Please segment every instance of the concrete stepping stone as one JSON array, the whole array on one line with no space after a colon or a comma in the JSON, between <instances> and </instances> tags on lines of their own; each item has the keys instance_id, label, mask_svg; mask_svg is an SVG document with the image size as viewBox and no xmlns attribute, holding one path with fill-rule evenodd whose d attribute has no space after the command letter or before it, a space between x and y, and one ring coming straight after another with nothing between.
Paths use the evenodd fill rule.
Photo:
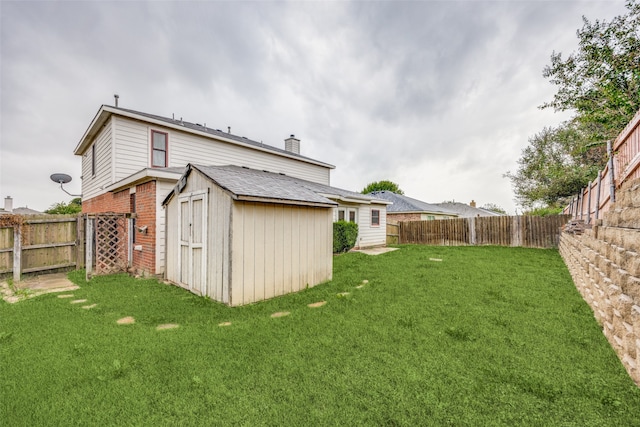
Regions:
<instances>
[{"instance_id":1,"label":"concrete stepping stone","mask_svg":"<svg viewBox=\"0 0 640 427\"><path fill-rule=\"evenodd\" d=\"M365 280L362 281L363 286L364 285L369 283L369 281L365 279Z\"/></svg>"},{"instance_id":2,"label":"concrete stepping stone","mask_svg":"<svg viewBox=\"0 0 640 427\"><path fill-rule=\"evenodd\" d=\"M308 307L311 308L317 308L322 306L326 304L326 301L319 301L319 302L308 304Z\"/></svg>"},{"instance_id":3,"label":"concrete stepping stone","mask_svg":"<svg viewBox=\"0 0 640 427\"><path fill-rule=\"evenodd\" d=\"M443 261L441 260L443 259L435 258L429 258L430 261L439 262Z\"/></svg>"},{"instance_id":4,"label":"concrete stepping stone","mask_svg":"<svg viewBox=\"0 0 640 427\"><path fill-rule=\"evenodd\" d=\"M229 326L233 323L229 322L223 322L218 324L219 327Z\"/></svg>"},{"instance_id":5,"label":"concrete stepping stone","mask_svg":"<svg viewBox=\"0 0 640 427\"><path fill-rule=\"evenodd\" d=\"M82 306L82 308L88 310L93 308L97 306L98 305L94 303L94 304Z\"/></svg>"},{"instance_id":6,"label":"concrete stepping stone","mask_svg":"<svg viewBox=\"0 0 640 427\"><path fill-rule=\"evenodd\" d=\"M360 285L356 286L356 289L360 289L364 288L364 285Z\"/></svg>"},{"instance_id":7,"label":"concrete stepping stone","mask_svg":"<svg viewBox=\"0 0 640 427\"><path fill-rule=\"evenodd\" d=\"M58 295L57 297L63 299L67 298L71 298L75 296L72 294L60 294L62 295Z\"/></svg>"},{"instance_id":8,"label":"concrete stepping stone","mask_svg":"<svg viewBox=\"0 0 640 427\"><path fill-rule=\"evenodd\" d=\"M179 327L179 325L177 324L167 323L169 324L162 324L157 326L156 329L156 330L160 331L161 330L175 329Z\"/></svg>"},{"instance_id":9,"label":"concrete stepping stone","mask_svg":"<svg viewBox=\"0 0 640 427\"><path fill-rule=\"evenodd\" d=\"M77 304L84 303L88 301L87 299L80 299L76 300L70 301L71 304Z\"/></svg>"},{"instance_id":10,"label":"concrete stepping stone","mask_svg":"<svg viewBox=\"0 0 640 427\"><path fill-rule=\"evenodd\" d=\"M282 317L290 315L290 312L286 312L286 311L284 312L277 312L272 314L271 317L274 318Z\"/></svg>"},{"instance_id":11,"label":"concrete stepping stone","mask_svg":"<svg viewBox=\"0 0 640 427\"><path fill-rule=\"evenodd\" d=\"M338 293L337 296L340 297L345 297L349 295L351 293L349 292L340 292L342 293Z\"/></svg>"},{"instance_id":12,"label":"concrete stepping stone","mask_svg":"<svg viewBox=\"0 0 640 427\"><path fill-rule=\"evenodd\" d=\"M129 316L117 320L117 324L122 325L131 324L135 323L135 319L133 317Z\"/></svg>"}]
</instances>

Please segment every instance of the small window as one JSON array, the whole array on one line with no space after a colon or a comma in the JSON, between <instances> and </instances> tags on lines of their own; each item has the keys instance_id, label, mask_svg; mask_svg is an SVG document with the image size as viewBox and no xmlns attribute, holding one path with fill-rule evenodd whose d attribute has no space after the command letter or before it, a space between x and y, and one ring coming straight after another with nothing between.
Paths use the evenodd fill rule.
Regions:
<instances>
[{"instance_id":1,"label":"small window","mask_svg":"<svg viewBox=\"0 0 640 427\"><path fill-rule=\"evenodd\" d=\"M344 209L340 209L339 211L338 209L338 220L340 221L344 221L345 219L345 211Z\"/></svg>"},{"instance_id":2,"label":"small window","mask_svg":"<svg viewBox=\"0 0 640 427\"><path fill-rule=\"evenodd\" d=\"M356 214L355 210L350 210L349 213L349 221L352 222L356 222Z\"/></svg>"},{"instance_id":3,"label":"small window","mask_svg":"<svg viewBox=\"0 0 640 427\"><path fill-rule=\"evenodd\" d=\"M151 131L152 141L152 150L151 167L167 167L168 134L156 131Z\"/></svg>"},{"instance_id":4,"label":"small window","mask_svg":"<svg viewBox=\"0 0 640 427\"><path fill-rule=\"evenodd\" d=\"M380 210L374 209L372 209L371 214L371 225L374 226L379 226L380 224Z\"/></svg>"},{"instance_id":5,"label":"small window","mask_svg":"<svg viewBox=\"0 0 640 427\"><path fill-rule=\"evenodd\" d=\"M96 144L94 143L91 148L91 175L94 176L95 176L96 172Z\"/></svg>"}]
</instances>

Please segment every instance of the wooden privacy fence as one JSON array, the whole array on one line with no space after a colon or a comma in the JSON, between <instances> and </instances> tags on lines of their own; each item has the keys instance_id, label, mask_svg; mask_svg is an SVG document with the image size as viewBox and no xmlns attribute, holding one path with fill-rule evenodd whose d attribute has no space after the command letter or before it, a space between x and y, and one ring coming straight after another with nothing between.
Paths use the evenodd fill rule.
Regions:
<instances>
[{"instance_id":1,"label":"wooden privacy fence","mask_svg":"<svg viewBox=\"0 0 640 427\"><path fill-rule=\"evenodd\" d=\"M84 231L82 218L75 215L41 215L35 216L1 215L0 220L0 275L12 272L14 281L19 281L23 273L43 272L63 268L84 268Z\"/></svg>"},{"instance_id":2,"label":"wooden privacy fence","mask_svg":"<svg viewBox=\"0 0 640 427\"><path fill-rule=\"evenodd\" d=\"M507 216L464 218L422 221L406 221L398 223L398 243L403 244L407 243L433 245L455 246L464 245L484 245L517 246L537 248L553 248L559 245L560 228L569 221L571 215L555 215L546 217L528 216Z\"/></svg>"},{"instance_id":3,"label":"wooden privacy fence","mask_svg":"<svg viewBox=\"0 0 640 427\"><path fill-rule=\"evenodd\" d=\"M580 219L589 224L595 220L601 218L603 213L609 210L611 203L615 202L615 192L623 183L629 180L640 178L640 110L613 142L609 141L607 145L609 160L604 169L598 173L598 176L583 189L579 193L564 210L563 214L569 214L575 219Z\"/></svg>"}]
</instances>

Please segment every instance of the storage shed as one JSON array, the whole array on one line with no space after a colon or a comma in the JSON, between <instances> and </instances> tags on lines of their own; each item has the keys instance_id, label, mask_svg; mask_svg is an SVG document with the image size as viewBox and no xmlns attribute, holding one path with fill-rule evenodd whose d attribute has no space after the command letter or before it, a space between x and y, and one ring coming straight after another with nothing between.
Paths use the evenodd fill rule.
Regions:
<instances>
[{"instance_id":1,"label":"storage shed","mask_svg":"<svg viewBox=\"0 0 640 427\"><path fill-rule=\"evenodd\" d=\"M308 188L305 181L278 174L235 166L203 166L190 164L174 189L163 202L166 212L166 279L193 292L233 306L242 305L301 290L332 279L332 227L333 209L337 203Z\"/></svg>"}]
</instances>

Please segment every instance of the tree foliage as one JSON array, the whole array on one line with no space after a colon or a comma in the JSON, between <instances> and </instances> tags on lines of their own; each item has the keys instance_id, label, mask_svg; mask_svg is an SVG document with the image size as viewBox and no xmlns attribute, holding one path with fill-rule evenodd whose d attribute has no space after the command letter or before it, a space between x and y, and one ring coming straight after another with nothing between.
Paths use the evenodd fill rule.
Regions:
<instances>
[{"instance_id":1,"label":"tree foliage","mask_svg":"<svg viewBox=\"0 0 640 427\"><path fill-rule=\"evenodd\" d=\"M556 128L546 128L529 139L529 145L522 151L522 155L518 162L518 169L515 173L507 172L506 176L512 181L517 201L522 207L530 209L539 206L556 206L564 203L571 197L580 191L597 173L604 165L607 157L594 148L584 150L582 133L568 122L563 124Z\"/></svg>"},{"instance_id":2,"label":"tree foliage","mask_svg":"<svg viewBox=\"0 0 640 427\"><path fill-rule=\"evenodd\" d=\"M376 191L390 191L399 194L403 195L404 193L397 184L389 180L383 180L375 182L370 183L360 192L363 194L367 194Z\"/></svg>"},{"instance_id":3,"label":"tree foliage","mask_svg":"<svg viewBox=\"0 0 640 427\"><path fill-rule=\"evenodd\" d=\"M82 207L81 198L73 198L69 203L61 202L53 204L48 210L45 210L45 213L50 214L74 214L82 212Z\"/></svg>"},{"instance_id":4,"label":"tree foliage","mask_svg":"<svg viewBox=\"0 0 640 427\"><path fill-rule=\"evenodd\" d=\"M573 111L574 115L572 119L554 128L546 128L529 139L529 146L523 150L516 173L507 172L506 176L511 180L518 203L526 209L545 206L554 207L564 204L596 177L598 172L606 163L606 141L613 141L640 108L640 6L636 0L629 0L626 5L628 12L609 21L596 20L592 22L583 16L583 27L577 31L579 46L577 50L565 57L560 53L552 52L551 63L543 69L543 76L558 88L553 100L542 105L541 108L552 108L558 111Z\"/></svg>"},{"instance_id":5,"label":"tree foliage","mask_svg":"<svg viewBox=\"0 0 640 427\"><path fill-rule=\"evenodd\" d=\"M543 76L558 88L552 102L544 103L541 108L552 108L559 112L568 110L576 112L576 120L584 131L587 142L603 143L607 140L614 139L640 108L640 5L634 0L626 2L627 14L613 18L610 22L596 20L592 22L583 16L583 28L577 31L579 42L578 50L563 58L562 54L553 52L551 56L551 64L544 68Z\"/></svg>"},{"instance_id":6,"label":"tree foliage","mask_svg":"<svg viewBox=\"0 0 640 427\"><path fill-rule=\"evenodd\" d=\"M487 203L480 207L483 209L502 214L507 214L506 210L499 206L499 205L492 203Z\"/></svg>"}]
</instances>

